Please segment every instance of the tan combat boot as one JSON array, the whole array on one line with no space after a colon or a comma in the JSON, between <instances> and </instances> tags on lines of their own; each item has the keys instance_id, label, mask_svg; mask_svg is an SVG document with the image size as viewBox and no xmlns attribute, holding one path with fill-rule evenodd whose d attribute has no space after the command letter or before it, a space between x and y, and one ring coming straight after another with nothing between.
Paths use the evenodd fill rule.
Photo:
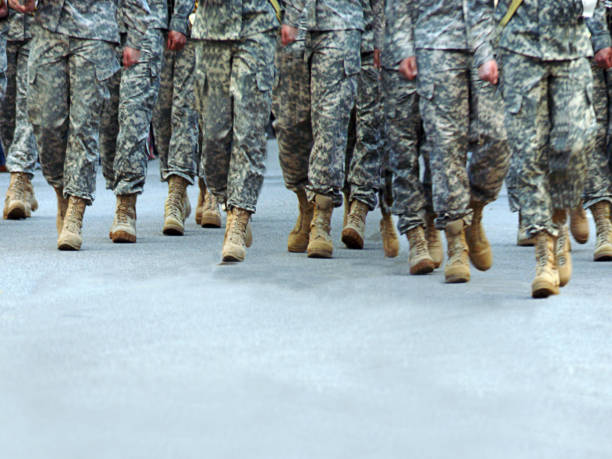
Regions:
<instances>
[{"instance_id":1,"label":"tan combat boot","mask_svg":"<svg viewBox=\"0 0 612 459\"><path fill-rule=\"evenodd\" d=\"M525 247L528 246L535 246L535 238L529 238L527 234L527 230L526 229L522 222L522 217L519 211L519 222L517 234L517 246Z\"/></svg>"},{"instance_id":2,"label":"tan combat boot","mask_svg":"<svg viewBox=\"0 0 612 459\"><path fill-rule=\"evenodd\" d=\"M572 273L572 268L571 247L568 228L566 224L567 218L567 214L566 210L555 210L553 217L553 222L560 226L559 234L555 242L555 250L556 264L559 275L559 284L562 288L570 281Z\"/></svg>"},{"instance_id":3,"label":"tan combat boot","mask_svg":"<svg viewBox=\"0 0 612 459\"><path fill-rule=\"evenodd\" d=\"M391 214L381 207L381 211L382 217L380 221L380 232L382 237L384 253L386 257L395 258L399 253L399 240L392 218Z\"/></svg>"},{"instance_id":4,"label":"tan combat boot","mask_svg":"<svg viewBox=\"0 0 612 459\"><path fill-rule=\"evenodd\" d=\"M220 228L222 223L221 219L221 215L218 202L215 196L208 190L206 190L204 197L203 209L201 214L200 225L205 228Z\"/></svg>"},{"instance_id":5,"label":"tan combat boot","mask_svg":"<svg viewBox=\"0 0 612 459\"><path fill-rule=\"evenodd\" d=\"M10 180L5 199L5 203L3 213L3 218L12 220L28 218L31 217L31 212L37 210L38 204L35 198L33 188L28 174L20 172L14 172L10 174Z\"/></svg>"},{"instance_id":6,"label":"tan combat boot","mask_svg":"<svg viewBox=\"0 0 612 459\"><path fill-rule=\"evenodd\" d=\"M202 178L198 178L198 183L199 191L197 203L195 211L195 221L197 225L201 225L201 218L204 207L204 203L206 191L207 191L205 183Z\"/></svg>"},{"instance_id":7,"label":"tan combat boot","mask_svg":"<svg viewBox=\"0 0 612 459\"><path fill-rule=\"evenodd\" d=\"M573 237L576 242L580 244L584 244L588 241L589 235L589 225L586 213L581 204L577 207L570 210L570 230Z\"/></svg>"},{"instance_id":8,"label":"tan combat boot","mask_svg":"<svg viewBox=\"0 0 612 459\"><path fill-rule=\"evenodd\" d=\"M115 243L132 243L136 242L136 208L137 194L120 195L116 196L116 208L114 220L109 235L110 239Z\"/></svg>"},{"instance_id":9,"label":"tan combat boot","mask_svg":"<svg viewBox=\"0 0 612 459\"><path fill-rule=\"evenodd\" d=\"M350 249L363 249L364 245L364 241L366 218L370 208L365 204L357 200L353 200L351 204L349 214L347 215L346 224L343 229L341 237L342 242Z\"/></svg>"},{"instance_id":10,"label":"tan combat boot","mask_svg":"<svg viewBox=\"0 0 612 459\"><path fill-rule=\"evenodd\" d=\"M56 193L57 201L57 208L56 225L58 238L61 232L68 205L68 199L63 196L63 188L54 188Z\"/></svg>"},{"instance_id":11,"label":"tan combat boot","mask_svg":"<svg viewBox=\"0 0 612 459\"><path fill-rule=\"evenodd\" d=\"M169 179L169 189L168 196L165 202L165 212L164 219L163 234L168 235L175 235L182 236L184 233L184 224L191 211L191 207L186 190L188 181L182 177L173 174Z\"/></svg>"},{"instance_id":12,"label":"tan combat boot","mask_svg":"<svg viewBox=\"0 0 612 459\"><path fill-rule=\"evenodd\" d=\"M311 223L309 243L307 249L308 258L331 258L333 253L333 245L331 237L331 220L333 209L333 201L331 197L317 194L315 198L313 218Z\"/></svg>"},{"instance_id":13,"label":"tan combat boot","mask_svg":"<svg viewBox=\"0 0 612 459\"><path fill-rule=\"evenodd\" d=\"M461 283L468 282L470 279L468 248L465 237L464 226L464 222L460 219L448 223L445 230L447 242L447 251L448 259L445 268L445 279L446 283Z\"/></svg>"},{"instance_id":14,"label":"tan combat boot","mask_svg":"<svg viewBox=\"0 0 612 459\"><path fill-rule=\"evenodd\" d=\"M465 230L466 241L469 249L469 257L474 267L481 271L485 271L491 268L493 261L493 257L490 244L486 236L482 222L482 213L485 205L483 202L472 200L469 205L473 210L472 222Z\"/></svg>"},{"instance_id":15,"label":"tan combat boot","mask_svg":"<svg viewBox=\"0 0 612 459\"><path fill-rule=\"evenodd\" d=\"M241 262L245 260L247 244L246 242L247 236L247 228L250 219L251 213L243 209L237 208L233 208L228 213L232 217L228 217L226 225L226 235L222 250L222 260L225 262Z\"/></svg>"},{"instance_id":16,"label":"tan combat boot","mask_svg":"<svg viewBox=\"0 0 612 459\"><path fill-rule=\"evenodd\" d=\"M437 268L441 266L443 259L444 253L442 241L439 230L434 225L435 215L431 213L427 213L426 218L426 224L425 233L427 241L429 253L434 263L434 267Z\"/></svg>"},{"instance_id":17,"label":"tan combat boot","mask_svg":"<svg viewBox=\"0 0 612 459\"><path fill-rule=\"evenodd\" d=\"M435 267L434 262L431 257L428 250L427 242L423 228L419 226L408 231L407 236L410 246L409 258L410 270L410 274L415 275L420 275L429 273L433 271Z\"/></svg>"},{"instance_id":18,"label":"tan combat boot","mask_svg":"<svg viewBox=\"0 0 612 459\"><path fill-rule=\"evenodd\" d=\"M594 261L612 261L612 224L610 218L610 203L606 201L601 201L590 207L596 226L597 237L595 247L594 255L593 257Z\"/></svg>"},{"instance_id":19,"label":"tan combat boot","mask_svg":"<svg viewBox=\"0 0 612 459\"><path fill-rule=\"evenodd\" d=\"M74 196L70 196L68 200L68 205L61 232L58 239L57 245L59 250L80 250L82 243L82 237L81 233L84 213L86 205L86 201L84 199Z\"/></svg>"},{"instance_id":20,"label":"tan combat boot","mask_svg":"<svg viewBox=\"0 0 612 459\"><path fill-rule=\"evenodd\" d=\"M290 233L288 239L288 251L295 253L302 253L306 251L309 242L310 228L314 210L314 204L308 201L306 193L304 190L299 190L296 194L298 199L299 207L299 214L295 226Z\"/></svg>"},{"instance_id":21,"label":"tan combat boot","mask_svg":"<svg viewBox=\"0 0 612 459\"><path fill-rule=\"evenodd\" d=\"M532 284L532 298L544 298L559 293L559 276L555 261L554 247L555 245L554 238L545 231L541 231L535 236L536 274Z\"/></svg>"}]
</instances>

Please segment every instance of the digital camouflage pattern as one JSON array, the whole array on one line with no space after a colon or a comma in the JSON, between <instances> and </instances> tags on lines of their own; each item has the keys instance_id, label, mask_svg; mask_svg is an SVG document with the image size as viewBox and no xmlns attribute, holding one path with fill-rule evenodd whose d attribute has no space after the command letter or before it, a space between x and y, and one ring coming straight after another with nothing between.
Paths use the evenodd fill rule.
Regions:
<instances>
[{"instance_id":1,"label":"digital camouflage pattern","mask_svg":"<svg viewBox=\"0 0 612 459\"><path fill-rule=\"evenodd\" d=\"M28 111L37 142L40 160L45 178L53 187L63 188L64 196L75 196L83 199L89 204L93 203L99 151L99 135L101 116L105 101L109 96L108 80L116 73L119 67L113 44L119 44L116 1L65 1L60 4L42 0L34 16L42 27L38 27L32 41L28 69L29 88L28 95ZM128 42L138 49L141 44L131 42L137 37L143 37L150 20L148 5L142 0L127 0L121 3L121 8L125 8L124 20L129 24Z\"/></svg>"},{"instance_id":2,"label":"digital camouflage pattern","mask_svg":"<svg viewBox=\"0 0 612 459\"><path fill-rule=\"evenodd\" d=\"M381 62L383 68L391 70L397 70L401 61L408 57L415 56L414 30L412 24L411 12L412 6L411 2L403 0L385 0L384 18L383 29L384 30L383 39Z\"/></svg>"},{"instance_id":3,"label":"digital camouflage pattern","mask_svg":"<svg viewBox=\"0 0 612 459\"><path fill-rule=\"evenodd\" d=\"M280 43L279 39L275 56L275 65L278 73L277 81L272 94L272 109L275 118L274 125L279 151L279 158L285 186L295 192L305 189L308 183L308 169L310 152L312 148L313 138L311 121L310 88L310 74L309 65L304 56L305 51L303 42L297 42L284 47Z\"/></svg>"},{"instance_id":4,"label":"digital camouflage pattern","mask_svg":"<svg viewBox=\"0 0 612 459\"><path fill-rule=\"evenodd\" d=\"M107 188L113 190L116 195L143 193L148 161L147 142L151 120L159 89L164 37L160 29L151 27L146 33L141 49L139 62L113 76L109 81L110 98L106 101L100 133L100 150L102 161L102 168ZM117 49L120 58L122 47Z\"/></svg>"},{"instance_id":5,"label":"digital camouflage pattern","mask_svg":"<svg viewBox=\"0 0 612 459\"><path fill-rule=\"evenodd\" d=\"M588 58L593 55L589 32L582 17L582 3L576 0L541 0L536 6L527 2L518 11L500 36L504 74L503 93L509 141L513 151L513 171L510 184L514 187L515 205L521 210L522 221L530 238L542 230L556 236L558 229L552 220L553 209L573 208L579 204L584 189L587 171L587 155L594 146L596 130L596 118L593 106L593 78ZM495 18L500 19L507 11L510 0L501 0ZM593 18L596 27L602 17L599 11Z\"/></svg>"},{"instance_id":6,"label":"digital camouflage pattern","mask_svg":"<svg viewBox=\"0 0 612 459\"><path fill-rule=\"evenodd\" d=\"M430 160L432 176L434 210L437 215L436 226L443 230L447 223L462 218L468 223L471 219L470 198L486 203L496 200L507 171L510 157L506 136L503 113L499 111L502 101L496 87L479 79L472 54L458 51L417 49L417 61L419 70L418 87L421 113L427 138L431 144ZM471 154L469 162L467 156L469 150Z\"/></svg>"},{"instance_id":7,"label":"digital camouflage pattern","mask_svg":"<svg viewBox=\"0 0 612 459\"><path fill-rule=\"evenodd\" d=\"M6 44L7 22L6 18L0 18L0 103L4 98L6 87L7 82L6 77L7 64L6 57Z\"/></svg>"},{"instance_id":8,"label":"digital camouflage pattern","mask_svg":"<svg viewBox=\"0 0 612 459\"><path fill-rule=\"evenodd\" d=\"M384 149L382 134L384 120L379 70L374 65L373 52L362 53L361 60L361 70L358 77L358 87L354 115L351 119L352 128L348 130L355 135L349 137L346 159L346 186L350 201L357 200L365 204L372 210L376 208L379 191L381 187L381 171Z\"/></svg>"},{"instance_id":9,"label":"digital camouflage pattern","mask_svg":"<svg viewBox=\"0 0 612 459\"><path fill-rule=\"evenodd\" d=\"M29 121L27 111L28 69L27 65L30 51L30 39L16 41L9 41L7 47L7 92L2 107L0 118L1 133L3 146L5 147L6 165L10 172L22 172L33 176L38 154L32 127Z\"/></svg>"},{"instance_id":10,"label":"digital camouflage pattern","mask_svg":"<svg viewBox=\"0 0 612 459\"><path fill-rule=\"evenodd\" d=\"M265 167L266 141L265 129L268 122L271 109L271 93L274 80L274 52L277 38L272 30L238 41L198 41L197 46L197 67L196 80L199 112L202 118L204 137L202 151L202 167L208 188L220 202L225 203L229 208L236 207L252 212L256 210L257 199L262 186Z\"/></svg>"},{"instance_id":11,"label":"digital camouflage pattern","mask_svg":"<svg viewBox=\"0 0 612 459\"><path fill-rule=\"evenodd\" d=\"M156 146L159 154L161 179L166 182L172 174L185 178L190 184L194 184L194 178L198 173L198 164L200 160L198 114L195 107L196 42L189 39L184 48L179 51L163 50L163 64L161 70L161 85L159 89L159 95L153 114L153 124Z\"/></svg>"},{"instance_id":12,"label":"digital camouflage pattern","mask_svg":"<svg viewBox=\"0 0 612 459\"><path fill-rule=\"evenodd\" d=\"M473 54L474 66L478 67L493 58L493 51L490 41L494 26L491 17L493 10L493 2L486 0L421 0L417 1L404 1L404 7L409 9L412 22L415 45L415 49L462 50L467 51Z\"/></svg>"},{"instance_id":13,"label":"digital camouflage pattern","mask_svg":"<svg viewBox=\"0 0 612 459\"><path fill-rule=\"evenodd\" d=\"M285 15L282 23L311 32L316 31L320 31L324 32L328 31L355 30L364 31L365 27L363 12L364 0L285 0Z\"/></svg>"},{"instance_id":14,"label":"digital camouflage pattern","mask_svg":"<svg viewBox=\"0 0 612 459\"><path fill-rule=\"evenodd\" d=\"M361 52L364 53L368 53L374 51L374 49L382 49L382 44L384 40L384 0L364 0L363 5L364 30L362 35Z\"/></svg>"},{"instance_id":15,"label":"digital camouflage pattern","mask_svg":"<svg viewBox=\"0 0 612 459\"><path fill-rule=\"evenodd\" d=\"M192 37L196 39L209 40L239 40L273 30L277 29L279 25L274 9L268 0L200 0L192 30Z\"/></svg>"},{"instance_id":16,"label":"digital camouflage pattern","mask_svg":"<svg viewBox=\"0 0 612 459\"><path fill-rule=\"evenodd\" d=\"M583 204L586 209L601 201L605 201L612 202L612 175L609 167L607 143L608 137L608 87L607 72L592 63L591 68L593 75L593 106L595 113L597 124L594 146L587 158L587 176L583 198Z\"/></svg>"},{"instance_id":17,"label":"digital camouflage pattern","mask_svg":"<svg viewBox=\"0 0 612 459\"><path fill-rule=\"evenodd\" d=\"M306 57L310 62L313 145L309 160L309 199L314 199L314 193L331 197L336 208L342 204L341 190L344 186L345 174L344 174L347 137L350 115L356 100L358 75L361 67L360 58L360 30L354 30L309 33L306 38Z\"/></svg>"},{"instance_id":18,"label":"digital camouflage pattern","mask_svg":"<svg viewBox=\"0 0 612 459\"><path fill-rule=\"evenodd\" d=\"M546 231L553 235L557 235L557 229L552 222L552 213L554 209L576 208L582 196L587 172L586 156L589 149L593 148L596 125L595 115L592 104L592 73L587 58L545 62L514 53L505 53L503 57L504 77L504 93L507 130L514 155L520 155L515 174L518 204L524 225L530 238L540 231Z\"/></svg>"}]
</instances>

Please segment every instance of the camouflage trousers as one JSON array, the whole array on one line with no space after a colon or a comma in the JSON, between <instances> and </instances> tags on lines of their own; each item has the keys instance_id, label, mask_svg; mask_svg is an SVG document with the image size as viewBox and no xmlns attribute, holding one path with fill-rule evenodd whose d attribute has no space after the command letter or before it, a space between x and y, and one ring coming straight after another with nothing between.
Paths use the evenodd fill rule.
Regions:
<instances>
[{"instance_id":1,"label":"camouflage trousers","mask_svg":"<svg viewBox=\"0 0 612 459\"><path fill-rule=\"evenodd\" d=\"M305 189L308 183L308 164L313 141L311 118L310 91L310 75L308 62L305 60L303 42L298 42L284 47L278 42L275 58L275 63L278 74L277 81L272 93L272 111L275 117L274 126L278 144L280 163L284 181L287 188L295 192Z\"/></svg>"},{"instance_id":2,"label":"camouflage trousers","mask_svg":"<svg viewBox=\"0 0 612 459\"><path fill-rule=\"evenodd\" d=\"M307 34L305 46L306 50L306 58L310 66L310 85L313 144L309 159L308 180L309 199L314 199L315 193L332 197L335 206L342 206L342 197L341 192L344 186L345 177L344 173L349 121L356 100L358 77L361 68L360 57L361 32L354 30L340 31L312 32Z\"/></svg>"},{"instance_id":3,"label":"camouflage trousers","mask_svg":"<svg viewBox=\"0 0 612 459\"><path fill-rule=\"evenodd\" d=\"M153 112L153 126L157 150L159 154L161 181L167 181L173 174L182 177L192 184L198 173L198 164L200 160L199 119L196 107L195 85L196 71L196 42L188 39L184 48L180 51L165 50L163 54L163 64L161 70L161 85L159 89L159 96Z\"/></svg>"},{"instance_id":4,"label":"camouflage trousers","mask_svg":"<svg viewBox=\"0 0 612 459\"><path fill-rule=\"evenodd\" d=\"M612 72L604 70L592 63L591 67L593 75L593 105L597 122L597 128L594 146L587 158L588 173L583 196L584 207L588 208L600 201L612 202L612 176L608 159L608 106L610 102L609 95L609 89L612 85Z\"/></svg>"},{"instance_id":5,"label":"camouflage trousers","mask_svg":"<svg viewBox=\"0 0 612 459\"><path fill-rule=\"evenodd\" d=\"M381 189L382 170L382 163L384 155L384 144L382 136L384 119L380 77L380 72L374 65L374 52L361 54L361 70L358 77L358 84L356 102L348 133L348 145L346 155L346 170L345 191L349 193L349 201L357 200L368 205L371 211L376 208L379 190Z\"/></svg>"},{"instance_id":6,"label":"camouflage trousers","mask_svg":"<svg viewBox=\"0 0 612 459\"><path fill-rule=\"evenodd\" d=\"M5 148L7 169L11 172L22 172L33 176L38 155L33 130L28 118L27 107L28 73L27 66L30 49L30 39L23 41L8 41L7 46L7 89L0 116L0 132L2 143Z\"/></svg>"},{"instance_id":7,"label":"camouflage trousers","mask_svg":"<svg viewBox=\"0 0 612 459\"><path fill-rule=\"evenodd\" d=\"M225 202L229 208L236 207L255 213L258 196L262 186L265 168L266 142L266 130L271 110L271 93L274 82L274 56L276 37L274 31L251 36L240 41L197 41L197 59L196 80L198 105L202 120L204 135L202 154L202 167L208 187L220 202Z\"/></svg>"},{"instance_id":8,"label":"camouflage trousers","mask_svg":"<svg viewBox=\"0 0 612 459\"><path fill-rule=\"evenodd\" d=\"M398 229L401 234L405 234L410 230L420 226L425 227L425 215L428 202L424 187L420 177L421 168L419 158L421 148L424 143L424 136L419 109L419 99L415 82L403 78L397 69L390 69L384 68L382 74L386 123L386 133L389 155L389 161L393 175L393 201L392 212L398 216Z\"/></svg>"},{"instance_id":9,"label":"camouflage trousers","mask_svg":"<svg viewBox=\"0 0 612 459\"><path fill-rule=\"evenodd\" d=\"M91 204L95 196L96 174L99 156L99 136L100 124L105 102L109 97L108 81L119 69L114 44L100 40L80 39L49 31L37 26L32 42L28 66L29 89L28 94L28 110L37 143L43 174L49 184L57 188L63 187L64 195L80 197Z\"/></svg>"},{"instance_id":10,"label":"camouflage trousers","mask_svg":"<svg viewBox=\"0 0 612 459\"><path fill-rule=\"evenodd\" d=\"M107 188L113 190L116 195L139 194L143 192L146 176L148 161L147 142L153 110L157 98L164 42L162 32L158 29L152 28L147 31L141 50L140 61L110 78L110 97L105 106L100 135L100 147L103 174L105 178ZM121 55L122 47L118 47L118 54Z\"/></svg>"},{"instance_id":11,"label":"camouflage trousers","mask_svg":"<svg viewBox=\"0 0 612 459\"><path fill-rule=\"evenodd\" d=\"M417 60L419 70L418 87L420 105L426 136L431 145L431 163L434 209L437 215L436 226L443 230L447 223L459 219L464 219L468 224L471 220L470 198L485 203L495 200L501 188L508 168L510 156L504 124L504 116L500 110L502 99L496 87L480 80L471 53L459 51L418 49ZM468 162L468 150L471 154Z\"/></svg>"},{"instance_id":12,"label":"camouflage trousers","mask_svg":"<svg viewBox=\"0 0 612 459\"><path fill-rule=\"evenodd\" d=\"M553 210L577 207L581 199L587 172L587 157L595 141L596 119L593 107L592 76L589 61L585 58L567 61L544 62L518 54L508 52L503 55L504 78L503 93L505 103L506 125L516 167L515 172L517 204L520 209L523 223L530 237L543 230L556 237L558 229L552 222Z\"/></svg>"},{"instance_id":13,"label":"camouflage trousers","mask_svg":"<svg viewBox=\"0 0 612 459\"><path fill-rule=\"evenodd\" d=\"M6 90L7 83L6 72L7 68L6 53L6 47L7 43L4 31L0 30L0 102L2 102L4 98Z\"/></svg>"}]
</instances>

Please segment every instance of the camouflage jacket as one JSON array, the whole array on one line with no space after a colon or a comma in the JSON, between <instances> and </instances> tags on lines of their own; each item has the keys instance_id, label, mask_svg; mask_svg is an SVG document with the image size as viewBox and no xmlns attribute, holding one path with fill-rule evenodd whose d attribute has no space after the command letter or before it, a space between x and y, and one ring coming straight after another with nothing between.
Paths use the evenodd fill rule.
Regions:
<instances>
[{"instance_id":1,"label":"camouflage jacket","mask_svg":"<svg viewBox=\"0 0 612 459\"><path fill-rule=\"evenodd\" d=\"M581 0L527 0L521 4L512 18L501 33L499 45L501 49L547 61L566 60L592 56L593 48L589 31L582 16L583 8ZM507 10L512 0L500 0L495 16L497 21L501 21ZM592 17L592 26L597 29L602 16L600 11ZM601 9L603 5L598 5L597 9Z\"/></svg>"},{"instance_id":2,"label":"camouflage jacket","mask_svg":"<svg viewBox=\"0 0 612 459\"><path fill-rule=\"evenodd\" d=\"M371 52L375 49L382 49L384 22L384 0L363 0L364 31L362 37L361 52L364 53Z\"/></svg>"},{"instance_id":3,"label":"camouflage jacket","mask_svg":"<svg viewBox=\"0 0 612 459\"><path fill-rule=\"evenodd\" d=\"M164 30L173 30L188 36L190 31L189 22L189 16L194 8L195 0L148 0L148 4L151 11L151 22L149 27ZM124 19L123 20L124 11L119 10L118 17L121 32L127 31Z\"/></svg>"},{"instance_id":4,"label":"camouflage jacket","mask_svg":"<svg viewBox=\"0 0 612 459\"><path fill-rule=\"evenodd\" d=\"M151 20L150 11L146 0L40 0L35 15L38 24L49 31L77 38L107 41L115 43L120 43L119 29L117 19L117 8L123 10L123 19L128 27L128 36L125 45L138 49Z\"/></svg>"},{"instance_id":5,"label":"camouflage jacket","mask_svg":"<svg viewBox=\"0 0 612 459\"><path fill-rule=\"evenodd\" d=\"M591 34L591 40L594 53L596 53L602 49L612 46L612 42L609 29L608 18L612 16L611 11L608 7L604 7L596 8L593 18L585 20Z\"/></svg>"},{"instance_id":6,"label":"camouflage jacket","mask_svg":"<svg viewBox=\"0 0 612 459\"><path fill-rule=\"evenodd\" d=\"M32 27L34 22L34 18L32 15L19 13L9 8L8 29L7 41L23 41L32 37Z\"/></svg>"},{"instance_id":7,"label":"camouflage jacket","mask_svg":"<svg viewBox=\"0 0 612 459\"><path fill-rule=\"evenodd\" d=\"M192 29L192 37L196 39L215 40L239 40L246 37L278 28L279 24L274 10L268 0L200 0L198 8Z\"/></svg>"},{"instance_id":8,"label":"camouflage jacket","mask_svg":"<svg viewBox=\"0 0 612 459\"><path fill-rule=\"evenodd\" d=\"M365 27L363 13L363 2L368 0L285 0L286 11L283 23L310 31L354 30L355 29L363 31Z\"/></svg>"},{"instance_id":9,"label":"camouflage jacket","mask_svg":"<svg viewBox=\"0 0 612 459\"><path fill-rule=\"evenodd\" d=\"M493 8L493 0L412 0L411 15L416 49L466 50L473 53L476 67L481 65L494 57L491 41L493 37L494 25L492 20Z\"/></svg>"},{"instance_id":10,"label":"camouflage jacket","mask_svg":"<svg viewBox=\"0 0 612 459\"><path fill-rule=\"evenodd\" d=\"M415 55L415 49L413 29L410 13L412 2L404 0L386 0L385 11L384 43L382 49L382 67L389 69L397 69L401 60Z\"/></svg>"}]
</instances>

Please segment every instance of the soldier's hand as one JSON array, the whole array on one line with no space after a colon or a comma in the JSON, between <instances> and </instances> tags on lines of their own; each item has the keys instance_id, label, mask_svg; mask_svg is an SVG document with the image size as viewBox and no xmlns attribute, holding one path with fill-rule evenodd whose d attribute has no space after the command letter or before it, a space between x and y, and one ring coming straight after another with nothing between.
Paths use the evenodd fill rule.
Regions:
<instances>
[{"instance_id":1,"label":"soldier's hand","mask_svg":"<svg viewBox=\"0 0 612 459\"><path fill-rule=\"evenodd\" d=\"M287 25L283 24L281 28L281 45L286 46L296 41L298 30L297 28Z\"/></svg>"},{"instance_id":2,"label":"soldier's hand","mask_svg":"<svg viewBox=\"0 0 612 459\"><path fill-rule=\"evenodd\" d=\"M608 47L600 50L595 54L594 60L597 65L602 68L605 69L612 67L612 47Z\"/></svg>"},{"instance_id":3,"label":"soldier's hand","mask_svg":"<svg viewBox=\"0 0 612 459\"><path fill-rule=\"evenodd\" d=\"M3 18L7 16L8 14L8 6L4 0L0 0L0 18Z\"/></svg>"},{"instance_id":4,"label":"soldier's hand","mask_svg":"<svg viewBox=\"0 0 612 459\"><path fill-rule=\"evenodd\" d=\"M401 61L399 67L399 71L401 75L405 78L409 80L413 80L417 77L418 73L418 69L415 55L410 57L406 58Z\"/></svg>"},{"instance_id":5,"label":"soldier's hand","mask_svg":"<svg viewBox=\"0 0 612 459\"><path fill-rule=\"evenodd\" d=\"M166 44L168 50L179 51L183 49L186 43L187 39L185 35L177 31L172 30L168 32L167 46Z\"/></svg>"},{"instance_id":6,"label":"soldier's hand","mask_svg":"<svg viewBox=\"0 0 612 459\"><path fill-rule=\"evenodd\" d=\"M138 63L140 58L140 50L126 46L123 50L123 64L124 68L128 68Z\"/></svg>"},{"instance_id":7,"label":"soldier's hand","mask_svg":"<svg viewBox=\"0 0 612 459\"><path fill-rule=\"evenodd\" d=\"M378 69L380 70L381 68L381 53L380 49L374 49L374 56L373 54L374 62L374 66Z\"/></svg>"},{"instance_id":8,"label":"soldier's hand","mask_svg":"<svg viewBox=\"0 0 612 459\"><path fill-rule=\"evenodd\" d=\"M36 7L36 0L25 0L24 4L22 4L17 0L8 0L8 5L13 9L19 12L24 13L31 13L35 11Z\"/></svg>"},{"instance_id":9,"label":"soldier's hand","mask_svg":"<svg viewBox=\"0 0 612 459\"><path fill-rule=\"evenodd\" d=\"M491 83L493 85L497 85L499 77L499 73L498 68L496 61L493 59L480 66L478 70L478 74L481 80Z\"/></svg>"}]
</instances>

